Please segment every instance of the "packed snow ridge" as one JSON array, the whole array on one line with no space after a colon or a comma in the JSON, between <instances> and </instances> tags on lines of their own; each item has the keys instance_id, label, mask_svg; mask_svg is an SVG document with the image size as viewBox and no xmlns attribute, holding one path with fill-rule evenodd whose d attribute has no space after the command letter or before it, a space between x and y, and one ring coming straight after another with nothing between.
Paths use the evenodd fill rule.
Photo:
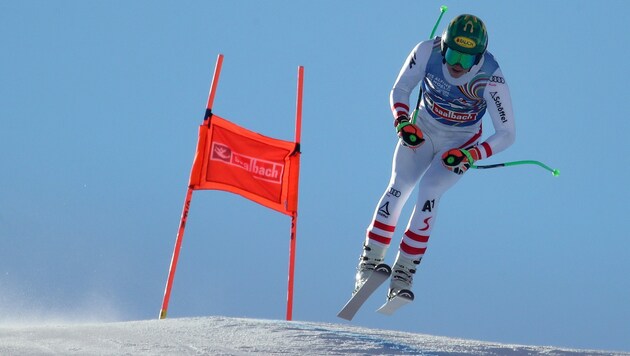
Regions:
<instances>
[{"instance_id":1,"label":"packed snow ridge","mask_svg":"<svg viewBox=\"0 0 630 356\"><path fill-rule=\"evenodd\" d=\"M353 355L630 355L626 353L564 349L552 347L509 345L393 331L370 329L338 324L214 317L80 324L0 325L0 355L225 355Z\"/></svg>"}]
</instances>

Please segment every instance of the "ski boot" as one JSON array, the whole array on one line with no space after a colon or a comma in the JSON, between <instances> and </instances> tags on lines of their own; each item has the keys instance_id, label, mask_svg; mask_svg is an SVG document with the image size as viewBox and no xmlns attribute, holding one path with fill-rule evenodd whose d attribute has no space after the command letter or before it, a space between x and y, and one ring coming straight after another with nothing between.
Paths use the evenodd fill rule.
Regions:
<instances>
[{"instance_id":1,"label":"ski boot","mask_svg":"<svg viewBox=\"0 0 630 356\"><path fill-rule=\"evenodd\" d=\"M411 290L413 281L413 277L416 271L417 266L420 264L421 258L417 260L410 259L403 256L399 252L397 256L396 261L392 269L392 276L390 282L390 286L387 297L389 300L399 295L413 300L414 296Z\"/></svg>"},{"instance_id":2,"label":"ski boot","mask_svg":"<svg viewBox=\"0 0 630 356\"><path fill-rule=\"evenodd\" d=\"M387 248L387 246L383 246L371 245L373 246L364 245L362 254L361 254L355 278L355 288L353 292L353 295L358 291L372 273L377 265L383 263Z\"/></svg>"}]
</instances>

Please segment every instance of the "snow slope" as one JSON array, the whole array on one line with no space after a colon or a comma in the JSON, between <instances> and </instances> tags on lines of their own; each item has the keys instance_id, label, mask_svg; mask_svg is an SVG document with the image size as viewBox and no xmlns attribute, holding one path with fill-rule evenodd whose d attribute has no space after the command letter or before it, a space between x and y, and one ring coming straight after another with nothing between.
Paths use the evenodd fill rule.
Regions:
<instances>
[{"instance_id":1,"label":"snow slope","mask_svg":"<svg viewBox=\"0 0 630 356\"><path fill-rule=\"evenodd\" d=\"M509 345L391 331L361 328L347 325L232 318L222 317L205 317L124 322L79 324L0 325L0 355L122 355L246 355L250 354L273 355L281 354L286 355L539 355L630 355L626 353L563 349L552 347Z\"/></svg>"}]
</instances>

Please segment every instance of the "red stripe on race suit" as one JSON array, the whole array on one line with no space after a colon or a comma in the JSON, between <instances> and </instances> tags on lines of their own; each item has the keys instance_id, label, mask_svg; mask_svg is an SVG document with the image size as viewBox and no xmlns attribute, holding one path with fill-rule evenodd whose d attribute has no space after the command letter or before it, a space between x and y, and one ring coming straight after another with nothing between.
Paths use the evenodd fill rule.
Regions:
<instances>
[{"instance_id":1,"label":"red stripe on race suit","mask_svg":"<svg viewBox=\"0 0 630 356\"><path fill-rule=\"evenodd\" d=\"M374 227L388 232L394 232L395 230L395 226L385 224L375 220L373 224Z\"/></svg>"},{"instance_id":2,"label":"red stripe on race suit","mask_svg":"<svg viewBox=\"0 0 630 356\"><path fill-rule=\"evenodd\" d=\"M393 107L395 109L402 109L408 112L409 110L409 106L405 104L401 103L395 103Z\"/></svg>"},{"instance_id":3,"label":"red stripe on race suit","mask_svg":"<svg viewBox=\"0 0 630 356\"><path fill-rule=\"evenodd\" d=\"M476 134L472 137L465 143L458 148L466 148L473 144L481 137L482 133L482 128L480 125L480 128L477 134Z\"/></svg>"},{"instance_id":4,"label":"red stripe on race suit","mask_svg":"<svg viewBox=\"0 0 630 356\"><path fill-rule=\"evenodd\" d=\"M470 150L469 151L469 152L475 161L481 159L482 155L481 156L481 151L476 147L475 147Z\"/></svg>"},{"instance_id":5,"label":"red stripe on race suit","mask_svg":"<svg viewBox=\"0 0 630 356\"><path fill-rule=\"evenodd\" d=\"M368 235L369 239L373 240L382 244L389 245L391 241L391 238L390 238L376 234L372 232L368 232Z\"/></svg>"},{"instance_id":6,"label":"red stripe on race suit","mask_svg":"<svg viewBox=\"0 0 630 356\"><path fill-rule=\"evenodd\" d=\"M490 157L493 153L491 148L490 145L485 142L484 141L481 145L484 149L486 153L486 158Z\"/></svg>"},{"instance_id":7,"label":"red stripe on race suit","mask_svg":"<svg viewBox=\"0 0 630 356\"><path fill-rule=\"evenodd\" d=\"M420 235L413 232L409 230L407 230L404 235L414 241L423 243L427 243L429 239L429 236L424 235Z\"/></svg>"},{"instance_id":8,"label":"red stripe on race suit","mask_svg":"<svg viewBox=\"0 0 630 356\"><path fill-rule=\"evenodd\" d=\"M410 246L404 242L401 242L400 247L401 251L402 251L407 254L412 255L423 255L426 251L427 247L422 248L418 248Z\"/></svg>"}]
</instances>

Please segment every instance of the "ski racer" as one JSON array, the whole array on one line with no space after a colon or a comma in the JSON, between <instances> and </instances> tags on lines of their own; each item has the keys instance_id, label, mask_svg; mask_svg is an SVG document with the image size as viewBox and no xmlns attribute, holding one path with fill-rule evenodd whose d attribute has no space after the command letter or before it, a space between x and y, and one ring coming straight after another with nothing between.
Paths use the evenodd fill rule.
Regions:
<instances>
[{"instance_id":1,"label":"ski racer","mask_svg":"<svg viewBox=\"0 0 630 356\"><path fill-rule=\"evenodd\" d=\"M367 232L357 271L354 294L362 286L377 265L383 262L404 205L418 181L417 201L401 240L393 267L387 298L392 299L404 290L413 299L411 290L414 274L425 253L432 230L435 226L440 199L447 190L457 183L473 162L489 157L508 148L515 140L515 123L509 90L499 65L492 54L487 51L488 37L484 23L476 16L465 14L454 18L440 37L418 43L406 59L389 96L394 118L394 127L399 138L394 154L390 181L378 203ZM410 116L410 94L419 83L422 92L416 123ZM482 142L482 117L488 111L495 132Z\"/></svg>"}]
</instances>

